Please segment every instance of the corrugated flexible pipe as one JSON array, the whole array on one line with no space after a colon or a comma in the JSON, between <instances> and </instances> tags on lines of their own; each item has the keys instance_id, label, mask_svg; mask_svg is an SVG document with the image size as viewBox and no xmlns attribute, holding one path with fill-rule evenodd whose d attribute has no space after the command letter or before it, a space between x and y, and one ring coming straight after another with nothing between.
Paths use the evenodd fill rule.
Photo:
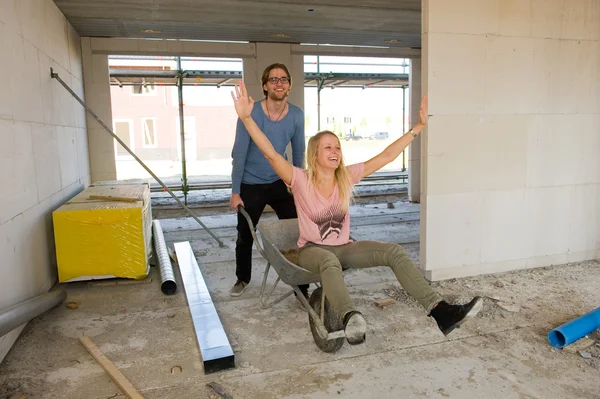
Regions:
<instances>
[{"instance_id":1,"label":"corrugated flexible pipe","mask_svg":"<svg viewBox=\"0 0 600 399\"><path fill-rule=\"evenodd\" d=\"M8 308L0 310L0 337L10 332L16 328L62 303L67 296L65 291L61 289L55 289L49 292L25 301Z\"/></svg>"},{"instance_id":2,"label":"corrugated flexible pipe","mask_svg":"<svg viewBox=\"0 0 600 399\"><path fill-rule=\"evenodd\" d=\"M160 269L161 281L161 291L166 295L171 295L175 293L177 289L177 285L174 274L168 251L161 226L159 220L153 220L153 231L155 251L157 255Z\"/></svg>"}]
</instances>

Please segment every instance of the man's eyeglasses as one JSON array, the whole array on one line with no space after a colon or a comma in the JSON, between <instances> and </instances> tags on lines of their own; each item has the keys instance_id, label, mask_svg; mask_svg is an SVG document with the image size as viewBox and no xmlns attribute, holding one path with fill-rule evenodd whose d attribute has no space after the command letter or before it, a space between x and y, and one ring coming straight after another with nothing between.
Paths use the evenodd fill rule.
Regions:
<instances>
[{"instance_id":1,"label":"man's eyeglasses","mask_svg":"<svg viewBox=\"0 0 600 399\"><path fill-rule=\"evenodd\" d=\"M267 79L269 80L268 81L273 84L278 84L276 83L281 82L282 84L286 84L289 83L289 78L287 77L280 77L282 78L276 77L271 77Z\"/></svg>"}]
</instances>

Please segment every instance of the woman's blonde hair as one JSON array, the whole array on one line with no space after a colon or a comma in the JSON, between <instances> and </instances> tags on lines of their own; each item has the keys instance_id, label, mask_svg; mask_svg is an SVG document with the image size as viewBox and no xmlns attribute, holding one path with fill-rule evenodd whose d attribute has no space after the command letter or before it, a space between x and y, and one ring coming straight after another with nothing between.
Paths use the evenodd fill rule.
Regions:
<instances>
[{"instance_id":1,"label":"woman's blonde hair","mask_svg":"<svg viewBox=\"0 0 600 399\"><path fill-rule=\"evenodd\" d=\"M347 171L344 163L343 156L340 151L340 162L334 173L334 177L338 187L340 202L343 210L347 211L354 194L354 185L350 175ZM318 151L320 139L325 135L330 135L336 138L339 144L339 139L336 134L330 131L322 131L311 137L308 142L306 157L308 178L311 184L316 185L318 177L317 174L317 169Z\"/></svg>"}]
</instances>

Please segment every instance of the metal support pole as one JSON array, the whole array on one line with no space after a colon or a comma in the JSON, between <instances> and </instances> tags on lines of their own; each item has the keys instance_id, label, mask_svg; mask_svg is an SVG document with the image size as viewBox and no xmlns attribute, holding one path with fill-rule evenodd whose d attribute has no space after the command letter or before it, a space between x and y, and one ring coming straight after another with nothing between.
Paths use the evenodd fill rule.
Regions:
<instances>
[{"instance_id":1,"label":"metal support pole","mask_svg":"<svg viewBox=\"0 0 600 399\"><path fill-rule=\"evenodd\" d=\"M406 120L406 101L405 91L406 87L402 85L402 116L403 126L402 131L405 132L407 131ZM406 171L406 149L404 149L402 153L402 172Z\"/></svg>"},{"instance_id":2,"label":"metal support pole","mask_svg":"<svg viewBox=\"0 0 600 399\"><path fill-rule=\"evenodd\" d=\"M317 131L320 132L321 130L321 103L320 101L321 97L320 92L321 94L321 89L320 84L319 87L317 89L317 113L318 123L318 127Z\"/></svg>"},{"instance_id":3,"label":"metal support pole","mask_svg":"<svg viewBox=\"0 0 600 399\"><path fill-rule=\"evenodd\" d=\"M318 84L317 89L317 95L318 125L318 131L321 131L321 93L325 80L325 78L318 78L317 81Z\"/></svg>"},{"instance_id":4,"label":"metal support pole","mask_svg":"<svg viewBox=\"0 0 600 399\"><path fill-rule=\"evenodd\" d=\"M318 84L317 91L317 107L318 127L317 131L320 132L321 130L321 99L320 92L321 94L322 85L320 80L317 80ZM317 73L320 73L320 63L319 56L317 56Z\"/></svg>"},{"instance_id":5,"label":"metal support pole","mask_svg":"<svg viewBox=\"0 0 600 399\"><path fill-rule=\"evenodd\" d=\"M179 205L191 215L193 219L199 223L219 244L220 247L225 247L224 243L197 217L189 207L180 200L155 173L122 141L85 103L59 76L58 74L53 72L53 68L50 68L51 73L51 77L57 80L87 111L116 141L143 167L163 188L167 192L172 196Z\"/></svg>"},{"instance_id":6,"label":"metal support pole","mask_svg":"<svg viewBox=\"0 0 600 399\"><path fill-rule=\"evenodd\" d=\"M183 98L182 88L183 84L184 73L181 67L181 57L178 56L177 59L178 77L177 81L178 97L179 114L180 122L180 132L182 172L182 189L184 196L184 201L187 206L187 197L189 189L188 187L187 178L186 150L185 143L185 123L184 119Z\"/></svg>"}]
</instances>

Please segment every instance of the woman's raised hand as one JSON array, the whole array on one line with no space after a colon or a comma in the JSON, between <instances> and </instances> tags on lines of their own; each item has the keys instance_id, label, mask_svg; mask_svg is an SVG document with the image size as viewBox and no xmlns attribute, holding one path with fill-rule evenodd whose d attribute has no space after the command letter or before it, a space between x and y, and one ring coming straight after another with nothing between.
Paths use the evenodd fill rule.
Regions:
<instances>
[{"instance_id":1,"label":"woman's raised hand","mask_svg":"<svg viewBox=\"0 0 600 399\"><path fill-rule=\"evenodd\" d=\"M240 85L235 85L235 93L233 90L231 93L234 103L235 109L237 113L240 118L249 117L253 109L254 101L248 94L244 82L241 82Z\"/></svg>"},{"instance_id":2,"label":"woman's raised hand","mask_svg":"<svg viewBox=\"0 0 600 399\"><path fill-rule=\"evenodd\" d=\"M423 127L427 125L428 119L428 96L429 95L425 94L422 99L420 104L419 115L419 122Z\"/></svg>"}]
</instances>

